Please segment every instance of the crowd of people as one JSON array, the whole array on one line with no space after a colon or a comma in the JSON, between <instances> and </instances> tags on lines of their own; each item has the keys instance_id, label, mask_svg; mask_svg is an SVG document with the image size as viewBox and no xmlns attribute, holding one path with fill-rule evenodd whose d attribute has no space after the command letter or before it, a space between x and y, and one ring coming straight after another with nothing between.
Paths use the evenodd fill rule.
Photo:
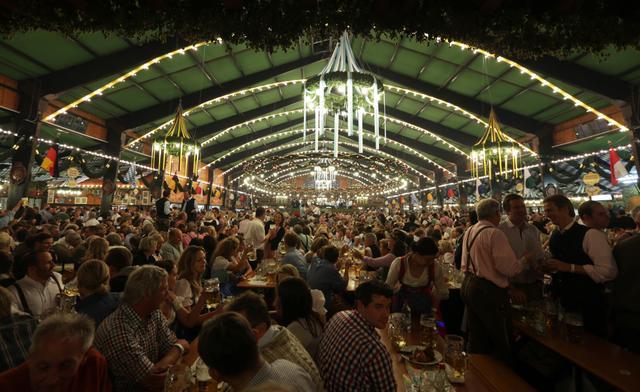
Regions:
<instances>
[{"instance_id":1,"label":"crowd of people","mask_svg":"<svg viewBox=\"0 0 640 392\"><path fill-rule=\"evenodd\" d=\"M40 390L57 384L62 390L100 391L163 390L170 369L190 350L196 350L213 378L232 391L288 388L300 391L397 390L390 355L375 329L385 329L391 312L410 310L413 316L424 314L443 320L443 328L467 334L467 351L492 355L510 364L515 362L510 307L552 296L565 311L581 315L585 330L640 353L640 267L640 212L612 212L596 201L585 202L576 210L569 199L560 195L545 198L543 212L529 211L520 195L509 194L500 202L485 198L471 210L402 211L379 208L322 211L313 207L284 211L259 207L252 211L200 210L189 193L181 207L171 208L166 193L151 209L132 207L100 215L94 208L45 206L41 209L22 206L1 213L0 224L0 390ZM263 268L263 260L279 259L274 295L241 288L238 283ZM459 290L465 317L452 317L449 281L452 271L465 275ZM362 280L353 293L346 292L354 259L373 279ZM218 279L222 299L205 287L205 280Z\"/></svg>"}]
</instances>

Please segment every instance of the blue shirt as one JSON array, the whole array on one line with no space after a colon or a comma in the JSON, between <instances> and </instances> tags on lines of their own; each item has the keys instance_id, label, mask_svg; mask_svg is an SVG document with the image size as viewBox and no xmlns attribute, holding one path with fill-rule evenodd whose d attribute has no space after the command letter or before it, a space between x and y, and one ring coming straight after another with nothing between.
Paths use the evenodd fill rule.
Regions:
<instances>
[{"instance_id":1,"label":"blue shirt","mask_svg":"<svg viewBox=\"0 0 640 392\"><path fill-rule=\"evenodd\" d=\"M348 282L344 280L337 270L335 265L321 259L316 259L310 266L307 275L307 280L311 289L317 289L322 291L326 300L327 308L331 310L333 299L333 293L339 293L345 290Z\"/></svg>"},{"instance_id":2,"label":"blue shirt","mask_svg":"<svg viewBox=\"0 0 640 392\"><path fill-rule=\"evenodd\" d=\"M114 311L118 306L120 298L118 293L112 293L101 294L97 293L82 299L78 298L75 308L77 312L88 316L95 321L96 329L104 319Z\"/></svg>"},{"instance_id":3,"label":"blue shirt","mask_svg":"<svg viewBox=\"0 0 640 392\"><path fill-rule=\"evenodd\" d=\"M288 249L285 255L282 257L281 262L284 266L286 264L293 265L298 270L302 279L307 279L307 272L308 268L305 260L303 256L294 248L292 249Z\"/></svg>"}]
</instances>

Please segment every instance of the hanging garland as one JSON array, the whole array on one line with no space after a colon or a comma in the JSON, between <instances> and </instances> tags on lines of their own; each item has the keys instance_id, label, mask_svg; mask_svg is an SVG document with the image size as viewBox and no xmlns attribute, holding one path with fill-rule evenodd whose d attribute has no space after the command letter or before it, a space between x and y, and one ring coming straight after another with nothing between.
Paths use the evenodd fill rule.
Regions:
<instances>
[{"instance_id":1,"label":"hanging garland","mask_svg":"<svg viewBox=\"0 0 640 392\"><path fill-rule=\"evenodd\" d=\"M375 39L383 35L393 39L408 34L421 41L434 40L436 35L460 41L506 55L525 57L537 57L545 55L569 55L578 50L600 52L612 45L618 48L632 47L639 48L640 25L637 20L640 9L638 2L627 2L614 7L606 0L565 1L535 6L528 2L482 1L473 2L429 1L383 1L365 2L327 0L277 1L271 0L255 1L229 0L208 2L196 1L133 1L127 0L83 1L23 0L3 2L3 11L0 17L0 33L5 39L17 33L41 29L76 36L82 33L114 34L136 40L165 40L176 37L194 42L219 38L233 44L245 44L258 49L288 48L298 44L300 37L336 37L349 28L352 33Z\"/></svg>"}]
</instances>

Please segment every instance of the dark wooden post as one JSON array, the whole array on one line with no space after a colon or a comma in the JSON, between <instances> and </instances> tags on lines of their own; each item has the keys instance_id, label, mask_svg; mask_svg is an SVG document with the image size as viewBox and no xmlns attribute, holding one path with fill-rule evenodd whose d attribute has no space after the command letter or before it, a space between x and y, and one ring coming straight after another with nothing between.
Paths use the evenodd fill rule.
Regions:
<instances>
[{"instance_id":1,"label":"dark wooden post","mask_svg":"<svg viewBox=\"0 0 640 392\"><path fill-rule=\"evenodd\" d=\"M44 103L41 99L40 94L40 86L32 81L26 81L19 84L18 88L20 96L20 102L18 107L19 113L15 116L16 132L19 135L15 141L17 149L13 155L10 172L7 205L7 209L12 209L22 198L27 196L28 186L31 181L31 175L34 159L35 149L37 145L35 138L39 137L40 127L39 119L43 108Z\"/></svg>"},{"instance_id":2,"label":"dark wooden post","mask_svg":"<svg viewBox=\"0 0 640 392\"><path fill-rule=\"evenodd\" d=\"M207 193L206 209L209 210L211 206L211 195L213 188L214 176L215 170L212 166L208 166L208 171L209 185Z\"/></svg>"},{"instance_id":3,"label":"dark wooden post","mask_svg":"<svg viewBox=\"0 0 640 392\"><path fill-rule=\"evenodd\" d=\"M437 203L442 209L444 206L444 200L443 193L442 195L443 190L440 186L443 182L444 181L444 177L443 173L439 170L435 172L436 188L436 197Z\"/></svg>"},{"instance_id":4,"label":"dark wooden post","mask_svg":"<svg viewBox=\"0 0 640 392\"><path fill-rule=\"evenodd\" d=\"M113 199L116 189L118 166L118 160L111 160L107 162L103 178L101 202L100 207L100 214L110 213L112 207ZM122 145L123 128L117 124L107 121L107 142L103 148L105 154L119 159Z\"/></svg>"}]
</instances>

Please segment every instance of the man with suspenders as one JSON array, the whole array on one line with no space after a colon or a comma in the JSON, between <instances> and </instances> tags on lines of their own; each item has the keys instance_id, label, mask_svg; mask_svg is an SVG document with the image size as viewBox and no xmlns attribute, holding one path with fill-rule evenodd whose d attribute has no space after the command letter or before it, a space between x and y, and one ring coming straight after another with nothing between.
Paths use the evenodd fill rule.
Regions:
<instances>
[{"instance_id":1,"label":"man with suspenders","mask_svg":"<svg viewBox=\"0 0 640 392\"><path fill-rule=\"evenodd\" d=\"M469 353L490 354L507 362L511 362L511 326L509 296L508 292L509 278L519 274L527 262L534 258L528 253L521 260L517 259L504 233L497 227L500 222L500 204L494 199L484 199L477 204L478 223L467 230L463 239L462 270L466 272L461 291L461 297L465 304L468 321L468 349Z\"/></svg>"},{"instance_id":2,"label":"man with suspenders","mask_svg":"<svg viewBox=\"0 0 640 392\"><path fill-rule=\"evenodd\" d=\"M37 318L55 308L56 306L56 295L62 293L63 284L61 275L53 271L54 263L50 252L46 251L37 251L29 253L22 257L22 262L26 264L26 275L9 288L15 298L16 304L19 310L28 313Z\"/></svg>"}]
</instances>

